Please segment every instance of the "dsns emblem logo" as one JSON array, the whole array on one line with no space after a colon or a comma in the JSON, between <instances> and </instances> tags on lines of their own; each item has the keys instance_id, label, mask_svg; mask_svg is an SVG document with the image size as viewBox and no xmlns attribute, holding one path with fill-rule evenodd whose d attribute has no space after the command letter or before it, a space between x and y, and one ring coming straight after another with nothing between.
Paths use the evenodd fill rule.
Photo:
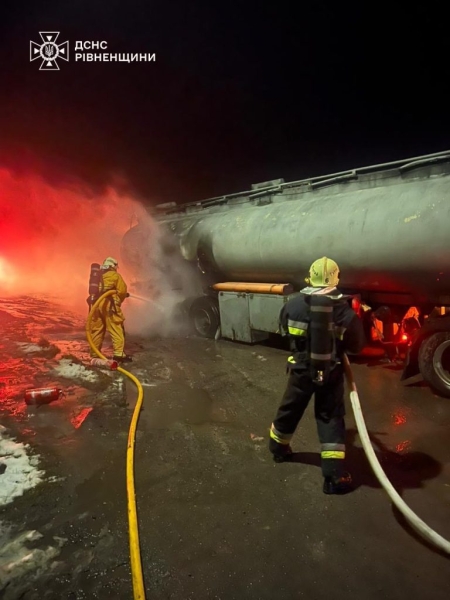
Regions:
<instances>
[{"instance_id":1,"label":"dsns emblem logo","mask_svg":"<svg viewBox=\"0 0 450 600\"><path fill-rule=\"evenodd\" d=\"M30 43L30 62L41 58L42 62L39 70L59 70L57 59L69 60L69 43L68 41L58 45L56 42L60 32L39 32L41 38L43 43L39 44L32 41Z\"/></svg>"}]
</instances>

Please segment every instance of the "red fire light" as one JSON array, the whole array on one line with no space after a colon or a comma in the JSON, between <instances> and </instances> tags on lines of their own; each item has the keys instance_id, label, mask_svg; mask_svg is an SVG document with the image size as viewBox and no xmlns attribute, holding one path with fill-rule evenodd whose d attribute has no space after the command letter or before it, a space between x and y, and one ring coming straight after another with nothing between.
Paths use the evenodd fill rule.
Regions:
<instances>
[{"instance_id":1,"label":"red fire light","mask_svg":"<svg viewBox=\"0 0 450 600\"><path fill-rule=\"evenodd\" d=\"M407 440L406 440L402 442L398 444L397 444L395 449L397 453L401 453L409 450L411 445L411 441Z\"/></svg>"},{"instance_id":2,"label":"red fire light","mask_svg":"<svg viewBox=\"0 0 450 600\"><path fill-rule=\"evenodd\" d=\"M406 416L405 414L401 412L398 412L393 415L394 424L397 426L402 425L406 423Z\"/></svg>"},{"instance_id":3,"label":"red fire light","mask_svg":"<svg viewBox=\"0 0 450 600\"><path fill-rule=\"evenodd\" d=\"M83 409L82 409L80 413L77 415L72 416L71 420L70 418L71 423L75 429L79 429L89 414L93 409L92 407L87 407Z\"/></svg>"},{"instance_id":4,"label":"red fire light","mask_svg":"<svg viewBox=\"0 0 450 600\"><path fill-rule=\"evenodd\" d=\"M85 299L86 281L91 263L101 261L107 256L117 256L122 238L130 223L130 215L141 216L145 210L133 197L121 195L111 186L95 194L82 182L53 186L34 173L17 175L0 166L0 293L25 294L43 293L55 296L85 311Z\"/></svg>"},{"instance_id":5,"label":"red fire light","mask_svg":"<svg viewBox=\"0 0 450 600\"><path fill-rule=\"evenodd\" d=\"M401 339L403 341L408 341L408 335L406 334L402 334Z\"/></svg>"}]
</instances>

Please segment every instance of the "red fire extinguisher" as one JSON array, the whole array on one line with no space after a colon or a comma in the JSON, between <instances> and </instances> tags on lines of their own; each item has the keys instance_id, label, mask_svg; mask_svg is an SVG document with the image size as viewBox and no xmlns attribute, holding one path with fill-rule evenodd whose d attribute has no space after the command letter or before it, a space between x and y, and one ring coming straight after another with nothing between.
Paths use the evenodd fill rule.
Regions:
<instances>
[{"instance_id":1,"label":"red fire extinguisher","mask_svg":"<svg viewBox=\"0 0 450 600\"><path fill-rule=\"evenodd\" d=\"M24 395L25 401L27 405L38 405L47 404L51 402L59 399L63 394L63 390L59 388L53 387L47 388L38 388L30 389L26 390Z\"/></svg>"}]
</instances>

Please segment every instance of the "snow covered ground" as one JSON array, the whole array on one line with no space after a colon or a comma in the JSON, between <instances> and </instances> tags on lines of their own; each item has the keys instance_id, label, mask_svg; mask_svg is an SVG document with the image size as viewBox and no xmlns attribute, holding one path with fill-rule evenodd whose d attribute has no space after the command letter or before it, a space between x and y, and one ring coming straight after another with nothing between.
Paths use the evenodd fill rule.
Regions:
<instances>
[{"instance_id":1,"label":"snow covered ground","mask_svg":"<svg viewBox=\"0 0 450 600\"><path fill-rule=\"evenodd\" d=\"M33 579L39 576L43 570L47 570L50 562L58 555L63 542L57 540L54 546L50 545L45 548L32 547L34 543L43 537L38 531L27 530L17 533L5 521L0 521L0 594L6 593L5 598L9 597L8 586L14 580L19 580L29 573ZM6 428L0 425L0 506L8 505L16 498L44 481L45 472L39 468L39 456L32 453L29 445L18 442L8 434Z\"/></svg>"},{"instance_id":2,"label":"snow covered ground","mask_svg":"<svg viewBox=\"0 0 450 600\"><path fill-rule=\"evenodd\" d=\"M45 474L39 467L39 456L30 454L30 447L22 443L18 442L7 434L6 428L0 425L0 506L8 504L28 490L42 482Z\"/></svg>"},{"instance_id":3,"label":"snow covered ground","mask_svg":"<svg viewBox=\"0 0 450 600\"><path fill-rule=\"evenodd\" d=\"M65 593L51 595L55 585L67 586L66 578L57 579L67 562L59 557L64 544L72 544L76 555L72 572L77 568L79 574L88 567L93 558L96 545L112 539L103 519L92 518L87 510L80 512L72 503L73 497L84 503L85 494L77 494L95 473L95 482L102 481L98 469L108 462L113 451L116 464L122 464L128 430L128 418L123 422L126 399L126 386L122 375L118 372L92 366L85 334L85 315L70 314L65 308L41 298L28 297L0 299L0 454L0 599L15 600L21 597L33 600L49 597L68 598ZM24 397L25 389L57 386L64 391L61 398L49 404L27 406ZM90 537L89 547L85 549L86 534ZM104 444L108 444L108 451L103 455ZM126 522L120 513L120 526ZM106 343L105 352L113 352ZM124 577L128 586L129 577L127 572ZM115 434L108 435L112 426ZM42 587L34 589L36 582Z\"/></svg>"}]
</instances>

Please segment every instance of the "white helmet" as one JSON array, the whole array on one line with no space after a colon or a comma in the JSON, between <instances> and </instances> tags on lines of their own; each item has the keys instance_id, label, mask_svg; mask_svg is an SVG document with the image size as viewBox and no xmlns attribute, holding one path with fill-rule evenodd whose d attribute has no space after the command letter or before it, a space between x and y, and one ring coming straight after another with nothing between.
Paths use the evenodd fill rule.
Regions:
<instances>
[{"instance_id":1,"label":"white helmet","mask_svg":"<svg viewBox=\"0 0 450 600\"><path fill-rule=\"evenodd\" d=\"M101 268L104 270L110 269L117 270L118 266L118 261L112 257L107 257L104 261Z\"/></svg>"}]
</instances>

